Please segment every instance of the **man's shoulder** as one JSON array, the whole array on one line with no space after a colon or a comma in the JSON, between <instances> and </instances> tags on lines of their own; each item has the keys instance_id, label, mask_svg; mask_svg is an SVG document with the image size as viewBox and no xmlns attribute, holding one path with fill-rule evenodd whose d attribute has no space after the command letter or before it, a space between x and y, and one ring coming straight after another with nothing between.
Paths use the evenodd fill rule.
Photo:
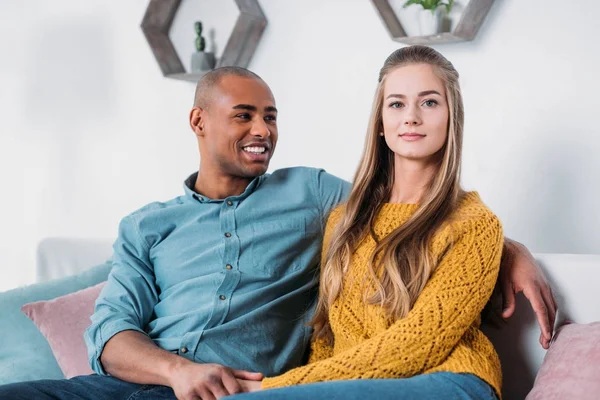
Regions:
<instances>
[{"instance_id":1,"label":"man's shoulder","mask_svg":"<svg viewBox=\"0 0 600 400\"><path fill-rule=\"evenodd\" d=\"M185 203L186 197L182 195L167 201L155 201L147 204L130 213L123 218L125 220L139 220L149 216L160 214L165 211L171 209L183 206Z\"/></svg>"},{"instance_id":2,"label":"man's shoulder","mask_svg":"<svg viewBox=\"0 0 600 400\"><path fill-rule=\"evenodd\" d=\"M300 166L296 166L294 167L290 167L278 169L274 171L267 175L267 179L271 180L278 179L311 179L321 171L321 169L312 167Z\"/></svg>"},{"instance_id":3,"label":"man's shoulder","mask_svg":"<svg viewBox=\"0 0 600 400\"><path fill-rule=\"evenodd\" d=\"M300 181L313 182L315 183L325 175L327 176L328 184L350 185L348 182L334 175L328 173L322 168L302 166L297 166L295 167L289 167L276 170L271 173L266 175L266 181L275 182Z\"/></svg>"}]
</instances>

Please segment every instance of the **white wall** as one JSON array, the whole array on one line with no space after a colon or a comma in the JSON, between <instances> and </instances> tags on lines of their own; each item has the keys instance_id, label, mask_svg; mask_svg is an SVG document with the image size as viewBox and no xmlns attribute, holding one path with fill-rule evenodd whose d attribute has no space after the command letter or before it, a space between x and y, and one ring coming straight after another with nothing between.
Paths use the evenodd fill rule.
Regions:
<instances>
[{"instance_id":1,"label":"white wall","mask_svg":"<svg viewBox=\"0 0 600 400\"><path fill-rule=\"evenodd\" d=\"M32 281L36 242L46 236L113 237L120 217L152 200L164 200L180 194L183 179L198 166L195 141L186 121L193 94L193 84L163 78L139 27L148 1L62 0L0 1L0 202L0 290ZM497 0L474 42L436 46L459 69L466 108L464 178L465 188L476 189L503 220L506 233L538 252L600 253L600 212L595 208L600 198L600 132L597 123L600 87L600 48L593 33L600 7L596 0L578 0L577 5L558 0L540 3L515 0ZM387 55L401 45L392 41L369 0L259 0L270 23L250 66L270 84L280 108L280 139L272 168L294 165L319 166L350 180L360 155L378 70ZM171 33L185 65L193 48L193 12L198 12L208 29L215 28L215 49L220 53L235 19L235 7L220 0L184 0ZM402 1L391 0L398 9Z\"/></svg>"}]
</instances>

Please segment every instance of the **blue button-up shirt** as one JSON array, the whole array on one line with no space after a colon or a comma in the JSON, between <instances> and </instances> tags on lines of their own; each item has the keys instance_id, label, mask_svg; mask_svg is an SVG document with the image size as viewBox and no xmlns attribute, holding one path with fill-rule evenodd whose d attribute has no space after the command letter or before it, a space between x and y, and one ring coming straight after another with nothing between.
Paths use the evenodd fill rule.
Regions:
<instances>
[{"instance_id":1,"label":"blue button-up shirt","mask_svg":"<svg viewBox=\"0 0 600 400\"><path fill-rule=\"evenodd\" d=\"M191 175L185 183L185 195L164 203L152 203L124 218L120 225L118 238L114 245L113 269L96 303L91 325L85 334L91 368L98 374L106 374L100 362L100 356L107 341L122 330L134 330L147 334L159 347L200 363L216 363L234 368L261 372L268 376L280 374L303 363L311 330L304 325L309 321L316 293L315 281L327 214L348 194L350 184L321 170L300 167L280 170L255 178L241 195L215 200L193 192L197 174Z\"/></svg>"}]
</instances>

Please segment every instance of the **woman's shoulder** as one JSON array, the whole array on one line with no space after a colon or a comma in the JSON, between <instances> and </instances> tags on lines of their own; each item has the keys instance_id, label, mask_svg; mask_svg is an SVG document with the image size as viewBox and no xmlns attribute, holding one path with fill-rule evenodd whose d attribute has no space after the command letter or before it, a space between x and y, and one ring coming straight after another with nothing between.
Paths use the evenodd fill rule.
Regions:
<instances>
[{"instance_id":1,"label":"woman's shoulder","mask_svg":"<svg viewBox=\"0 0 600 400\"><path fill-rule=\"evenodd\" d=\"M502 232L502 227L501 222L494 212L484 203L479 195L475 190L468 192L464 192L460 199L454 212L453 212L448 224L457 234L457 230L461 233L465 233L468 231L481 231Z\"/></svg>"},{"instance_id":2,"label":"woman's shoulder","mask_svg":"<svg viewBox=\"0 0 600 400\"><path fill-rule=\"evenodd\" d=\"M457 243L462 241L466 241L476 246L485 248L493 252L501 251L503 240L503 230L500 220L482 200L477 192L466 192L461 197L456 208L450 217L435 234L431 245L434 254L442 256Z\"/></svg>"}]
</instances>

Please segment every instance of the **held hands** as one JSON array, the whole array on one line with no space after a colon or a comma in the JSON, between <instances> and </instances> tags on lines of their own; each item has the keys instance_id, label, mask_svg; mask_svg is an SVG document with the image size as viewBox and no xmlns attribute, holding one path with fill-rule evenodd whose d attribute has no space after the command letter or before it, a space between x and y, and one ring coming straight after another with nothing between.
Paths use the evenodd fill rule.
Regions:
<instances>
[{"instance_id":1,"label":"held hands","mask_svg":"<svg viewBox=\"0 0 600 400\"><path fill-rule=\"evenodd\" d=\"M263 378L262 374L248 371L232 369L218 364L200 364L192 362L188 360L180 360L182 361L172 368L169 380L169 385L173 390L178 400L215 400L230 395L260 389L260 382Z\"/></svg>"},{"instance_id":2,"label":"held hands","mask_svg":"<svg viewBox=\"0 0 600 400\"><path fill-rule=\"evenodd\" d=\"M500 272L500 277L502 289L503 305L502 318L509 318L515 312L515 293L522 292L531 304L541 329L540 343L544 349L548 349L552 338L557 309L557 305L550 286L543 273L532 255L525 246L506 237Z\"/></svg>"}]
</instances>

